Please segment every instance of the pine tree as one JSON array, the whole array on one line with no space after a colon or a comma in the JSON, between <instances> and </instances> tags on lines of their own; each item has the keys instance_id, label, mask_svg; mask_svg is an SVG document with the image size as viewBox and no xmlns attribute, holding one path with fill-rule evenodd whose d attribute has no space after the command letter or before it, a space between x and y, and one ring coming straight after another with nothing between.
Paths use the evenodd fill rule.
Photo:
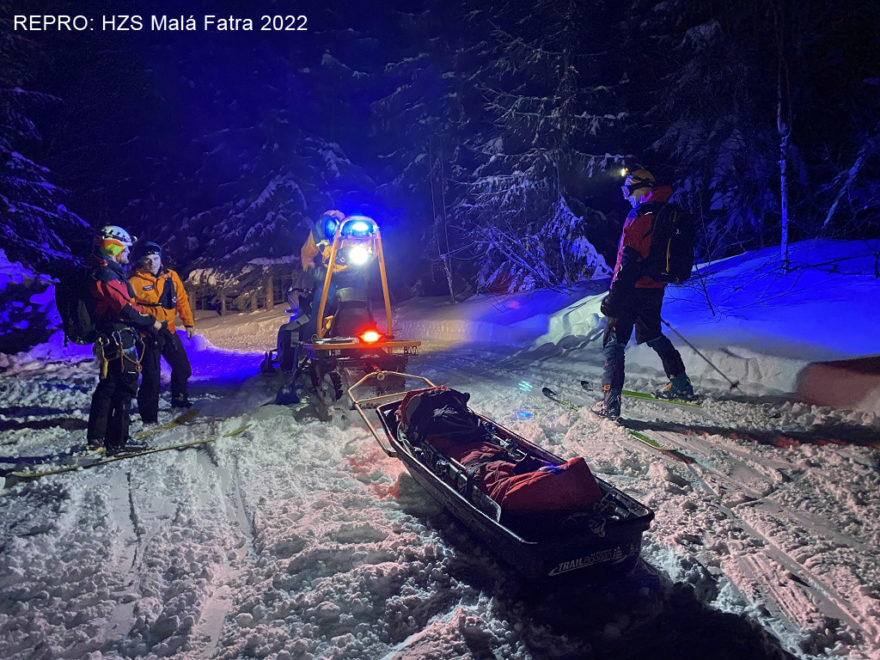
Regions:
<instances>
[{"instance_id":1,"label":"pine tree","mask_svg":"<svg viewBox=\"0 0 880 660\"><path fill-rule=\"evenodd\" d=\"M471 251L480 258L479 284L484 287L512 289L565 285L579 279L608 274L607 265L584 237L588 225L601 217L601 213L577 199L584 212L580 217L570 210L578 180L615 167L625 157L612 151L614 126L621 117L614 110L613 81L606 77L604 64L615 55L605 22L614 18L613 9L597 2L588 11L581 2L508 3L484 13L483 22L493 27L486 42L478 45L480 67L468 80L484 97L484 122L466 144L475 156L476 164L455 188L454 220L472 240Z\"/></svg>"},{"instance_id":2,"label":"pine tree","mask_svg":"<svg viewBox=\"0 0 880 660\"><path fill-rule=\"evenodd\" d=\"M35 45L14 32L7 18L0 20L0 214L2 218L2 243L9 259L20 261L42 272L56 274L66 268L72 258L71 246L82 247L90 238L87 224L61 204L63 191L51 183L51 172L26 154L40 139L40 132L29 114L37 107L58 101L53 96L27 88L30 73L28 68L40 54ZM8 17L12 11L3 11Z\"/></svg>"}]
</instances>

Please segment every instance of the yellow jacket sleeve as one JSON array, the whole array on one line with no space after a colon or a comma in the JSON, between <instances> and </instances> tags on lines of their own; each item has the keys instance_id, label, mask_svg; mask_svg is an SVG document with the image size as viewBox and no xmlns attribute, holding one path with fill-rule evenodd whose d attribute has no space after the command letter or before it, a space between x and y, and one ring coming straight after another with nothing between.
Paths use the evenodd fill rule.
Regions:
<instances>
[{"instance_id":1,"label":"yellow jacket sleeve","mask_svg":"<svg viewBox=\"0 0 880 660\"><path fill-rule=\"evenodd\" d=\"M177 294L177 312L182 320L185 327L189 327L194 326L194 318L190 306L187 294L182 282L175 270L169 270L175 290Z\"/></svg>"},{"instance_id":2,"label":"yellow jacket sleeve","mask_svg":"<svg viewBox=\"0 0 880 660\"><path fill-rule=\"evenodd\" d=\"M315 243L312 233L310 231L308 237L301 249L301 265L304 272L315 266L314 261L315 257L322 253L321 251Z\"/></svg>"}]
</instances>

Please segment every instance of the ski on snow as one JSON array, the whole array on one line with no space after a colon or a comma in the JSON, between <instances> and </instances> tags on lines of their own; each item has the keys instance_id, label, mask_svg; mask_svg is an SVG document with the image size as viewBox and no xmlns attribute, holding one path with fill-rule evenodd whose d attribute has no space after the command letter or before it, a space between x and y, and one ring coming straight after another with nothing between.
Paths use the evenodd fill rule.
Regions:
<instances>
[{"instance_id":1,"label":"ski on snow","mask_svg":"<svg viewBox=\"0 0 880 660\"><path fill-rule=\"evenodd\" d=\"M6 470L7 474L23 466L33 466L67 459L72 460L79 453L83 451L84 446L80 445L64 451L50 454L27 456L0 456L0 463L13 464L13 467ZM136 440L141 440L155 435L163 431L179 426L188 422L198 415L199 409L192 408L177 417L165 423L144 430L132 437Z\"/></svg>"},{"instance_id":2,"label":"ski on snow","mask_svg":"<svg viewBox=\"0 0 880 660\"><path fill-rule=\"evenodd\" d=\"M144 430L133 436L133 440L140 440L154 435L161 432L184 424L191 420L199 414L198 408L190 408L185 412L170 421Z\"/></svg>"},{"instance_id":3,"label":"ski on snow","mask_svg":"<svg viewBox=\"0 0 880 660\"><path fill-rule=\"evenodd\" d=\"M105 456L85 457L78 461L67 465L60 466L56 465L32 471L16 470L5 473L7 486L13 485L18 482L32 480L42 477L99 466L118 461L170 450L181 450L198 447L212 443L218 439L237 436L250 428L252 424L248 423L238 428L221 435L180 443L150 447L138 451L122 452L113 455Z\"/></svg>"},{"instance_id":4,"label":"ski on snow","mask_svg":"<svg viewBox=\"0 0 880 660\"><path fill-rule=\"evenodd\" d=\"M628 390L624 389L621 393L623 396L653 401L658 403L669 404L691 407L702 408L702 404L696 401L681 399L662 399L650 393ZM583 389L591 392L593 391L592 384L586 380L581 380L580 384Z\"/></svg>"},{"instance_id":5,"label":"ski on snow","mask_svg":"<svg viewBox=\"0 0 880 660\"><path fill-rule=\"evenodd\" d=\"M693 458L675 449L663 445L644 433L626 426L626 421L622 419L615 422L627 431L630 436L657 451L675 460L688 464L695 463ZM571 410L579 411L584 407L561 398L555 391L548 387L543 387L542 392L548 399Z\"/></svg>"}]
</instances>

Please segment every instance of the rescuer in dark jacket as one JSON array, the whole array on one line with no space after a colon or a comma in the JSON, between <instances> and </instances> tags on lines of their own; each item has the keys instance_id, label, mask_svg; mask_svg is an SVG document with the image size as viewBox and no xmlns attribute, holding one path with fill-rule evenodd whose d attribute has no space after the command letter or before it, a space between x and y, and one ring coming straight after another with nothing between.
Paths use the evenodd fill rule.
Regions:
<instances>
[{"instance_id":1,"label":"rescuer in dark jacket","mask_svg":"<svg viewBox=\"0 0 880 660\"><path fill-rule=\"evenodd\" d=\"M593 408L594 413L614 419L620 418L621 400L625 371L624 350L634 329L637 343L646 343L658 353L670 382L665 388L655 393L658 398L689 398L693 396L693 390L680 354L662 332L661 313L665 284L642 273L642 264L651 251L654 214L670 199L673 190L668 186L657 186L654 176L648 170L640 169L628 174L622 189L624 197L633 207L626 218L621 235L611 288L601 304L601 312L607 317L603 340L604 369L602 378L603 398Z\"/></svg>"},{"instance_id":2,"label":"rescuer in dark jacket","mask_svg":"<svg viewBox=\"0 0 880 660\"><path fill-rule=\"evenodd\" d=\"M163 328L161 323L145 312L134 303L132 290L125 277L123 267L128 261L133 239L125 230L117 226L104 226L96 238L95 252L86 260L90 270L89 288L95 307L95 316L99 337L95 344L95 351L101 365L100 379L92 397L87 434L87 442L90 450L109 453L142 448L128 439L131 401L136 393L139 369L138 346L141 341L141 333L156 334Z\"/></svg>"}]
</instances>

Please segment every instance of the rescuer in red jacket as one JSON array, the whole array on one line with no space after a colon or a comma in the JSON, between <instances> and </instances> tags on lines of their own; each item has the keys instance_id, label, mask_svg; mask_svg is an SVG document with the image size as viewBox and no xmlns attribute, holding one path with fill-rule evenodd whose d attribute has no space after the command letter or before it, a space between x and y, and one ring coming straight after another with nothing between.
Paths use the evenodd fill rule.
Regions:
<instances>
[{"instance_id":1,"label":"rescuer in red jacket","mask_svg":"<svg viewBox=\"0 0 880 660\"><path fill-rule=\"evenodd\" d=\"M104 226L95 239L95 252L86 260L90 270L90 292L94 302L96 323L99 337L95 344L95 351L101 365L100 379L92 397L87 434L88 449L98 452L105 451L110 454L143 447L130 441L128 435L131 401L136 394L139 369L138 346L141 342L141 333L156 334L163 329L163 325L136 305L133 299L133 292L125 277L123 267L128 261L133 239L125 230L117 226Z\"/></svg>"},{"instance_id":2,"label":"rescuer in red jacket","mask_svg":"<svg viewBox=\"0 0 880 660\"><path fill-rule=\"evenodd\" d=\"M603 398L591 409L597 414L614 419L620 418L622 388L624 383L624 350L634 330L637 343L646 343L658 353L670 382L665 388L655 393L658 398L689 398L693 396L693 390L680 354L662 332L661 313L665 284L642 273L642 264L651 252L654 215L669 199L673 192L670 186L657 186L654 176L648 170L640 169L628 173L622 188L623 196L633 207L626 218L620 239L615 268L609 293L602 301L601 312L607 317L603 340L604 369L602 378Z\"/></svg>"}]
</instances>

